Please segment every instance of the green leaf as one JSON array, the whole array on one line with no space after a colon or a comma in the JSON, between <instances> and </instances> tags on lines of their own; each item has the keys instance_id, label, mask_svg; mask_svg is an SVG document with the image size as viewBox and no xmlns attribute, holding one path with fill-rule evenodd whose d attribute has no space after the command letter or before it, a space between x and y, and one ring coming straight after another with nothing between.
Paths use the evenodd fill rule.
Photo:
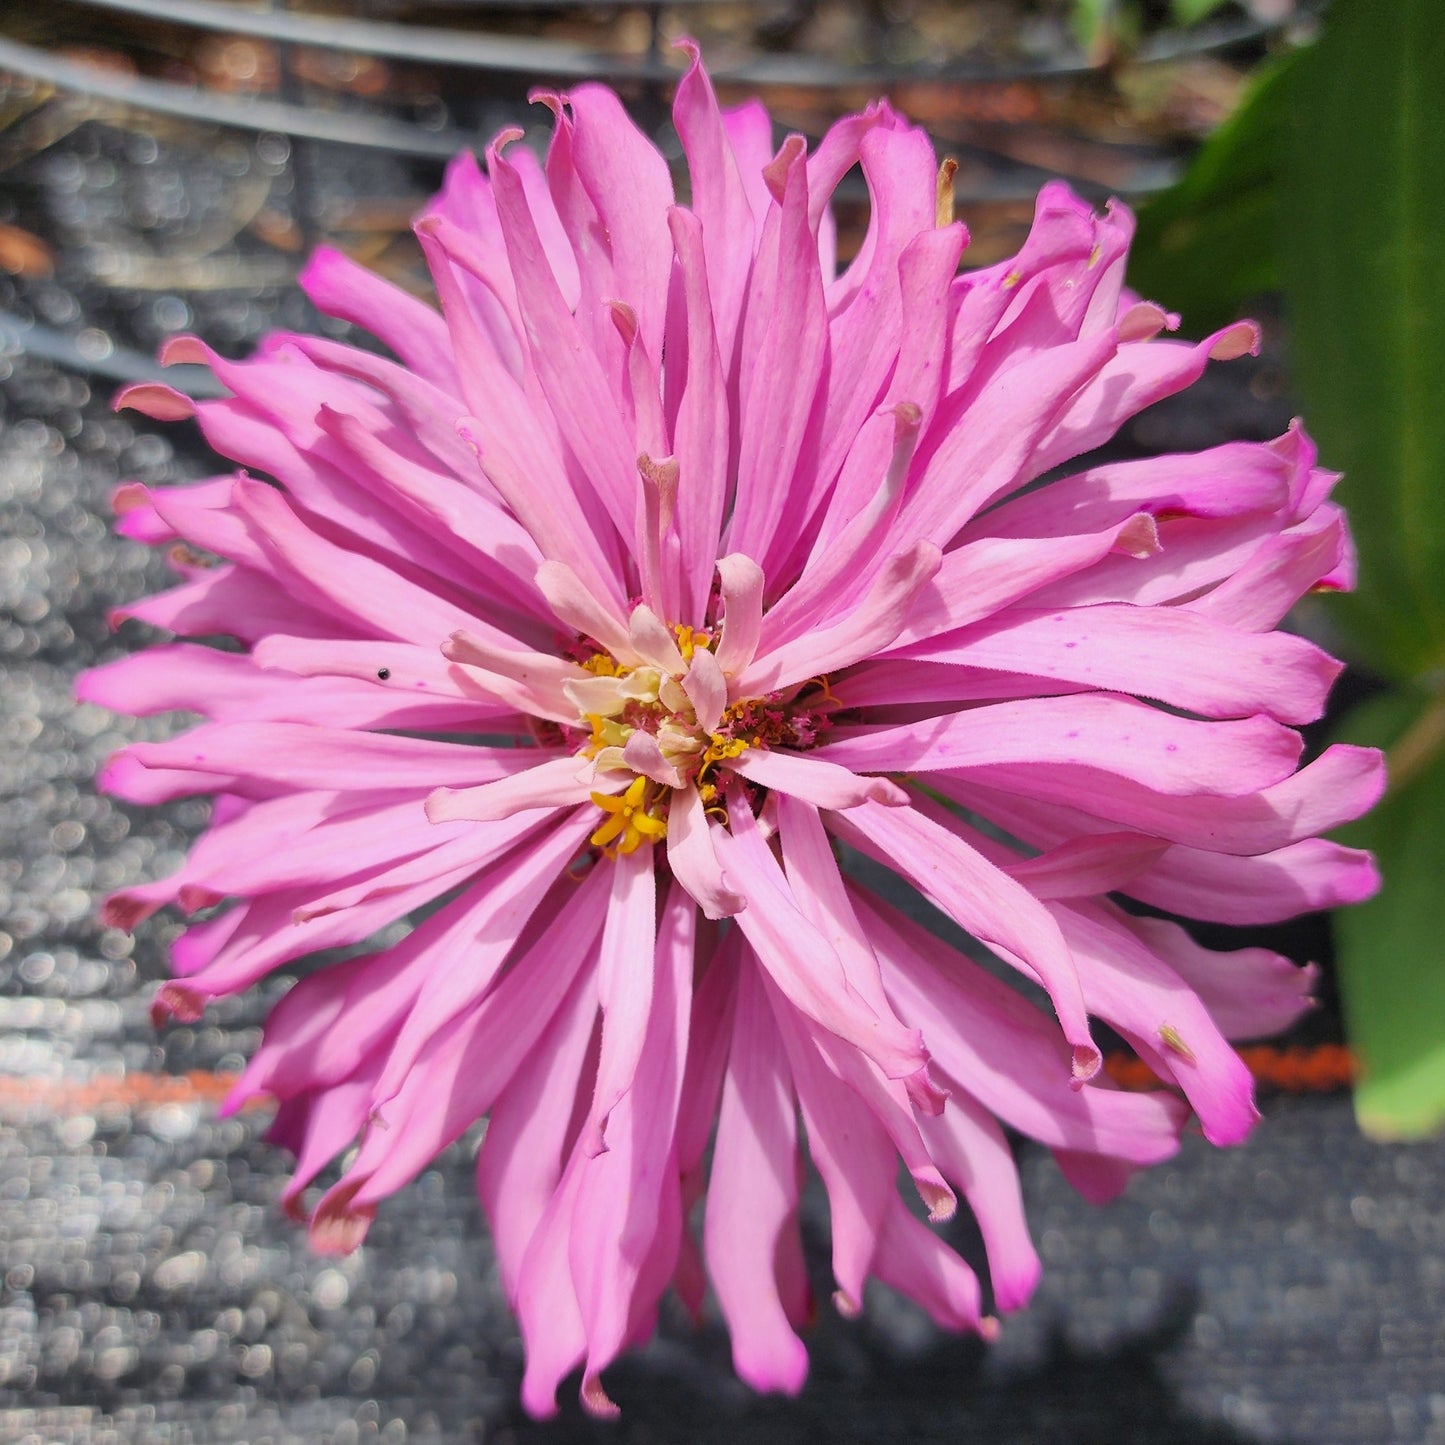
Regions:
<instances>
[{"instance_id":1,"label":"green leaf","mask_svg":"<svg viewBox=\"0 0 1445 1445\"><path fill-rule=\"evenodd\" d=\"M1440 143L1441 77L1445 72L1445 6L1438 0L1336 0L1327 12L1322 37L1291 66L1281 196L1284 203L1281 266L1291 324L1291 362L1310 430L1320 444L1321 462L1347 474L1337 496L1347 506L1360 554L1362 588L1334 612L1372 668L1400 680L1445 667L1445 255L1445 147Z\"/></svg>"},{"instance_id":2,"label":"green leaf","mask_svg":"<svg viewBox=\"0 0 1445 1445\"><path fill-rule=\"evenodd\" d=\"M1226 0L1172 0L1170 11L1172 23L1186 26L1194 24L1201 20L1224 4Z\"/></svg>"},{"instance_id":3,"label":"green leaf","mask_svg":"<svg viewBox=\"0 0 1445 1445\"><path fill-rule=\"evenodd\" d=\"M1373 700L1346 719L1347 740L1391 749L1393 788L1376 810L1342 834L1349 844L1374 849L1385 883L1376 898L1335 915L1336 944L1349 1039L1363 1070L1354 1099L1360 1128L1374 1139L1423 1139L1445 1124L1445 932L1441 926L1440 899L1445 870L1445 697L1427 698L1411 688Z\"/></svg>"},{"instance_id":4,"label":"green leaf","mask_svg":"<svg viewBox=\"0 0 1445 1445\"><path fill-rule=\"evenodd\" d=\"M1099 63L1113 51L1116 35L1118 0L1073 0L1071 22L1077 40L1086 57L1093 63Z\"/></svg>"},{"instance_id":5,"label":"green leaf","mask_svg":"<svg viewBox=\"0 0 1445 1445\"><path fill-rule=\"evenodd\" d=\"M1196 336L1241 318L1249 298L1278 289L1278 169L1286 122L1287 76L1297 57L1289 55L1261 70L1237 109L1209 138L1181 181L1149 202L1140 212L1130 263L1129 283L1147 297L1182 314L1185 332Z\"/></svg>"}]
</instances>

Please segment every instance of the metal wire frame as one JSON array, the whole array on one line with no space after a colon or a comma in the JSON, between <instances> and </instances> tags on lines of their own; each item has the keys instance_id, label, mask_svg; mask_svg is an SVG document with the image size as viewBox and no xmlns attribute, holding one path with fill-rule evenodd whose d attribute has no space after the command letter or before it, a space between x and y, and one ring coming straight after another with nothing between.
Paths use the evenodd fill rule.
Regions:
<instances>
[{"instance_id":1,"label":"metal wire frame","mask_svg":"<svg viewBox=\"0 0 1445 1445\"><path fill-rule=\"evenodd\" d=\"M288 53L297 46L496 74L518 74L562 81L586 78L641 84L656 97L679 75L678 65L667 63L658 46L661 11L717 3L710 0L622 0L617 8L645 10L652 18L652 49L636 57L602 54L557 41L248 7L211 0L74 0L85 8L257 39L278 45L286 73ZM363 109L320 109L298 101L295 87L283 86L282 98L236 95L104 70L0 35L0 70L47 84L75 98L228 127L444 161L475 142L474 135L455 129L438 130ZM1080 58L999 69L961 62L909 67L841 65L815 54L764 56L712 71L721 83L765 89L773 84L809 89L893 86L908 83L980 83L1076 77L1093 70ZM71 368L127 380L154 373L143 357L119 350L101 360L85 354L63 332L0 315L0 351L25 350ZM1279 27L1256 21L1202 27L1188 34L1154 37L1140 48L1139 61L1156 63L1258 42ZM1031 193L1036 181L1033 164L1014 160L1010 172L969 199L1015 199ZM586 9L589 0L486 0L483 9ZM1172 179L1172 165L1160 161L1143 169L1135 189L1152 189ZM195 395L211 390L211 377L169 373L166 380Z\"/></svg>"},{"instance_id":2,"label":"metal wire frame","mask_svg":"<svg viewBox=\"0 0 1445 1445\"><path fill-rule=\"evenodd\" d=\"M25 320L0 309L0 356L23 354L78 372L121 383L144 381L162 382L196 399L225 395L225 388L206 367L194 364L181 364L164 369L151 358L128 347L113 345L102 354L88 353L75 338L43 323Z\"/></svg>"},{"instance_id":3,"label":"metal wire frame","mask_svg":"<svg viewBox=\"0 0 1445 1445\"><path fill-rule=\"evenodd\" d=\"M354 110L328 110L260 97L239 97L179 84L117 73L75 61L38 48L0 37L0 69L47 84L83 99L113 103L151 112L257 132L275 132L288 136L350 145L418 157L448 159L474 142L474 137L455 130L430 130L415 124Z\"/></svg>"},{"instance_id":4,"label":"metal wire frame","mask_svg":"<svg viewBox=\"0 0 1445 1445\"><path fill-rule=\"evenodd\" d=\"M677 78L678 69L653 52L633 57L604 54L554 41L279 10L259 10L215 0L85 0L86 7L220 32L387 58L498 72L617 81L669 81ZM1004 69L975 63L949 61L930 66L844 65L815 54L792 53L754 57L741 63L713 68L716 82L753 86L783 85L820 89L916 82L996 82L1027 78L1064 78L1092 73L1097 69L1081 56L1055 61L1022 62ZM1181 34L1150 37L1137 51L1140 63L1152 64L1259 42L1283 27L1284 22L1223 21ZM625 0L616 8L641 9L654 15L677 6L703 6L716 0ZM487 0L486 9L539 8L534 0ZM541 7L577 10L590 8L577 0L541 0Z\"/></svg>"}]
</instances>

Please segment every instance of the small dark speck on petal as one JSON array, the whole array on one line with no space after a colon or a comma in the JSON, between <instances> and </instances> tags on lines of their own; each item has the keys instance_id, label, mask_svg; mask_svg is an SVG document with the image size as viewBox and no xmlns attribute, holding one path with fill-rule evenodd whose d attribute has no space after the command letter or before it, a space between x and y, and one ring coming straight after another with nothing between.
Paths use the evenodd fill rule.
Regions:
<instances>
[{"instance_id":1,"label":"small dark speck on petal","mask_svg":"<svg viewBox=\"0 0 1445 1445\"><path fill-rule=\"evenodd\" d=\"M377 674L378 679L384 681L388 680L391 675L388 667L382 667L377 670Z\"/></svg>"}]
</instances>

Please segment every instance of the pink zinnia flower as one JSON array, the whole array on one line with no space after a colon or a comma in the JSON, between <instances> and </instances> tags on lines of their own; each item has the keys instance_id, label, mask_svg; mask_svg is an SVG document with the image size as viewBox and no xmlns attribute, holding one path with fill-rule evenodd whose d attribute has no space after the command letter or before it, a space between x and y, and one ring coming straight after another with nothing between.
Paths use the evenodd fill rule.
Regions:
<instances>
[{"instance_id":1,"label":"pink zinnia flower","mask_svg":"<svg viewBox=\"0 0 1445 1445\"><path fill-rule=\"evenodd\" d=\"M206 720L170 742L128 746L104 769L103 786L136 803L214 793L211 825L177 875L112 896L106 918L128 928L164 904L204 915L180 937L154 1013L185 1018L317 949L357 945L417 910L430 909L403 939L309 974L278 1005L230 1106L266 1094L280 1102L271 1136L297 1155L288 1204L353 1145L342 1174L306 1212L320 1250L354 1249L382 1203L483 1115L477 1182L527 1348L524 1403L541 1416L579 1364L586 1407L611 1411L599 1374L651 1329L667 1286L697 1311L710 1281L743 1378L760 1390L798 1390L810 1304L797 1217L804 1154L827 1186L838 1308L856 1311L871 1276L909 1295L946 1328L992 1332L975 1275L896 1191L900 1158L934 1221L967 1199L985 1240L994 1309L1017 1309L1039 1275L1004 1127L1043 1142L1086 1198L1112 1196L1136 1167L1170 1157L1191 1114L1214 1143L1238 1143L1257 1120L1249 1072L1226 1040L1278 1031L1305 1008L1311 974L1264 948L1211 953L1176 923L1124 910L1110 892L1185 916L1251 925L1362 898L1376 886L1369 858L1315 836L1368 808L1381 787L1376 754L1339 745L1301 769L1298 725L1318 718L1339 664L1277 624L1303 592L1350 584L1347 530L1306 434L1089 469L1034 487L1142 409L1257 344L1248 322L1193 344L1158 338L1175 320L1122 287L1132 219L1048 185L1017 257L958 275L965 240L927 138L882 103L836 124L811 155L796 135L776 150L760 104L722 112L695 52L673 107L690 174L690 205L677 204L667 163L603 87L543 98L557 116L544 168L505 132L478 165L463 155L417 229L440 295L441 314L329 251L302 278L318 307L375 333L397 360L313 336L274 335L244 364L177 339L164 359L208 362L232 395L197 405L153 383L128 388L121 401L161 418L189 415L240 470L181 488L120 488L121 531L171 550L182 584L121 612L183 636L235 638L240 650L173 642L88 673L82 696L134 714L188 708ZM1048 997L1044 1010L839 869L838 843L874 858ZM857 258L835 275L830 192L856 162L873 193L872 221ZM1102 1077L1091 1018L1116 1029L1169 1087L1127 1094Z\"/></svg>"}]
</instances>

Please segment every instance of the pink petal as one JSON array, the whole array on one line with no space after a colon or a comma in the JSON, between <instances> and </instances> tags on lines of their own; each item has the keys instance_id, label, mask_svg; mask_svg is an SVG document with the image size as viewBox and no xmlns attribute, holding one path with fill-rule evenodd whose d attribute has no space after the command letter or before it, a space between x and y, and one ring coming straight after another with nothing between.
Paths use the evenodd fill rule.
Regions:
<instances>
[{"instance_id":1,"label":"pink petal","mask_svg":"<svg viewBox=\"0 0 1445 1445\"><path fill-rule=\"evenodd\" d=\"M346 729L418 728L425 731L441 731L465 724L470 731L488 713L504 728L519 720L512 713L479 705L476 699L381 685L374 665L394 649L404 655L411 650L397 644L362 645L373 665L368 679L291 677L281 681L256 664L254 651L250 656L184 643L149 648L81 674L76 681L76 697L114 711L139 716L180 709L194 711L215 722L305 722L324 727Z\"/></svg>"},{"instance_id":2,"label":"pink petal","mask_svg":"<svg viewBox=\"0 0 1445 1445\"><path fill-rule=\"evenodd\" d=\"M1104 531L1052 539L986 539L961 545L947 554L932 587L919 597L894 645L900 655L911 655L917 643L983 618L1058 580L1092 568L1114 556L1134 562L1159 550L1158 531L1151 517L1138 513Z\"/></svg>"},{"instance_id":3,"label":"pink petal","mask_svg":"<svg viewBox=\"0 0 1445 1445\"><path fill-rule=\"evenodd\" d=\"M905 791L885 778L859 776L846 768L808 754L797 754L786 751L749 748L729 762L732 770L763 787L796 797L821 809L849 809L871 801L891 807L907 806L909 798Z\"/></svg>"},{"instance_id":4,"label":"pink petal","mask_svg":"<svg viewBox=\"0 0 1445 1445\"><path fill-rule=\"evenodd\" d=\"M530 714L570 725L578 721L577 711L565 690L566 683L585 681L590 675L576 664L553 655L510 648L468 629L460 629L447 636L440 646L443 655L458 666L460 676L472 682L481 693Z\"/></svg>"},{"instance_id":5,"label":"pink petal","mask_svg":"<svg viewBox=\"0 0 1445 1445\"><path fill-rule=\"evenodd\" d=\"M1251 1072L1230 1047L1192 989L1122 924L1116 923L1102 906L1077 902L1048 904L1072 949L1090 1010L1135 1041L1144 1043L1169 1060L1171 1072L1198 1114L1205 1136L1216 1145L1241 1143L1257 1121Z\"/></svg>"},{"instance_id":6,"label":"pink petal","mask_svg":"<svg viewBox=\"0 0 1445 1445\"><path fill-rule=\"evenodd\" d=\"M753 556L767 572L795 474L809 463L804 453L804 437L822 375L827 346L827 331L817 248L808 218L809 191L804 148L800 139L786 143L775 164L781 189L777 208L771 211L749 292L743 345L752 362L744 373L734 504L726 535L726 548Z\"/></svg>"},{"instance_id":7,"label":"pink petal","mask_svg":"<svg viewBox=\"0 0 1445 1445\"><path fill-rule=\"evenodd\" d=\"M1032 1295L1043 1268L1032 1243L1024 1213L1020 1181L1007 1140L992 1115L965 1091L950 1096L947 1108L937 1117L919 1120L924 1140L940 1168L964 1193L978 1223L987 1253L991 1283L998 1310L1006 1312L1021 1308Z\"/></svg>"},{"instance_id":8,"label":"pink petal","mask_svg":"<svg viewBox=\"0 0 1445 1445\"><path fill-rule=\"evenodd\" d=\"M630 440L622 428L607 381L594 355L585 345L542 251L535 220L516 168L504 158L496 141L488 150L488 164L533 366L567 446L612 521L624 536L630 532L635 500L635 459Z\"/></svg>"},{"instance_id":9,"label":"pink petal","mask_svg":"<svg viewBox=\"0 0 1445 1445\"><path fill-rule=\"evenodd\" d=\"M668 167L660 153L629 118L615 94L602 86L584 83L566 96L574 117L572 148L579 177L596 207L608 240L615 289L611 294L629 304L637 312L640 337L650 356L661 359L663 320L672 258L666 219L674 198Z\"/></svg>"},{"instance_id":10,"label":"pink petal","mask_svg":"<svg viewBox=\"0 0 1445 1445\"><path fill-rule=\"evenodd\" d=\"M317 637L352 636L357 630L350 619L338 618L320 598L314 605L289 595L275 579L246 567L225 565L203 570L184 585L116 608L108 617L112 628L127 619L136 619L165 630L187 636L226 635L248 643L273 633Z\"/></svg>"},{"instance_id":11,"label":"pink petal","mask_svg":"<svg viewBox=\"0 0 1445 1445\"><path fill-rule=\"evenodd\" d=\"M699 220L707 276L710 314L718 329L716 341L724 372L731 360L754 248L737 240L753 235L753 218L742 175L709 78L693 41L677 42L690 55L690 67L677 84L673 102L673 119L686 156L692 189L691 208ZM765 113L761 119L762 131L771 132ZM689 301L689 318L694 311Z\"/></svg>"},{"instance_id":12,"label":"pink petal","mask_svg":"<svg viewBox=\"0 0 1445 1445\"><path fill-rule=\"evenodd\" d=\"M166 743L130 745L124 755L145 768L179 768L204 773L212 778L211 789L218 790L240 784L285 785L294 787L347 790L420 789L440 782L464 784L496 780L544 759L540 750L499 749L310 726L301 723L206 723Z\"/></svg>"},{"instance_id":13,"label":"pink petal","mask_svg":"<svg viewBox=\"0 0 1445 1445\"><path fill-rule=\"evenodd\" d=\"M382 1106L386 1128L372 1129L343 1179L355 1187L356 1204L373 1204L397 1191L489 1108L528 1057L590 959L596 935L592 917L597 903L589 891L578 890L550 927L475 1008L437 1031L415 1062L399 1092ZM378 1081L378 1100L384 1097L382 1082Z\"/></svg>"},{"instance_id":14,"label":"pink petal","mask_svg":"<svg viewBox=\"0 0 1445 1445\"><path fill-rule=\"evenodd\" d=\"M1201 452L1110 463L1073 474L1007 500L971 525L968 533L999 537L1045 537L1099 530L1118 523L1138 511L1215 518L1277 513L1288 501L1289 468L1269 444L1233 442Z\"/></svg>"},{"instance_id":15,"label":"pink petal","mask_svg":"<svg viewBox=\"0 0 1445 1445\"><path fill-rule=\"evenodd\" d=\"M406 641L430 632L440 640L460 628L504 642L512 640L484 621L401 577L397 572L370 557L338 547L305 526L276 489L257 482L238 480L232 493L237 506L254 527L271 564L288 588L316 606L349 617L371 634Z\"/></svg>"},{"instance_id":16,"label":"pink petal","mask_svg":"<svg viewBox=\"0 0 1445 1445\"><path fill-rule=\"evenodd\" d=\"M696 713L699 725L705 732L712 733L719 726L727 701L727 680L714 654L705 648L698 648L694 652L687 674L682 680L682 686Z\"/></svg>"},{"instance_id":17,"label":"pink petal","mask_svg":"<svg viewBox=\"0 0 1445 1445\"><path fill-rule=\"evenodd\" d=\"M894 1149L884 1130L869 1109L859 1107L860 1099L826 1065L801 1017L764 972L764 986L786 1051L805 1126L809 1155L827 1187L837 1307L847 1316L856 1315L862 1308L864 1286L872 1268L884 1215L897 1198L894 1182Z\"/></svg>"},{"instance_id":18,"label":"pink petal","mask_svg":"<svg viewBox=\"0 0 1445 1445\"><path fill-rule=\"evenodd\" d=\"M704 618L729 486L730 418L717 317L709 301L710 279L705 258L709 253L699 218L681 208L674 208L668 215L682 279L687 329L686 384L677 413L676 448L680 479L677 522L688 619L699 622ZM716 204L726 205L724 197L716 197Z\"/></svg>"},{"instance_id":19,"label":"pink petal","mask_svg":"<svg viewBox=\"0 0 1445 1445\"><path fill-rule=\"evenodd\" d=\"M775 1270L782 1237L797 1231L798 1181L796 1117L789 1066L754 962L747 960L738 975L737 1011L719 1111L704 1229L705 1256L721 1310L732 1336L733 1365L740 1377L756 1390L797 1394L807 1374L807 1352L791 1327L780 1296Z\"/></svg>"},{"instance_id":20,"label":"pink petal","mask_svg":"<svg viewBox=\"0 0 1445 1445\"><path fill-rule=\"evenodd\" d=\"M837 670L888 647L902 632L915 599L928 587L942 563L938 549L927 541L888 559L862 601L838 621L755 659L737 680L736 689L744 695L779 690L825 672Z\"/></svg>"},{"instance_id":21,"label":"pink petal","mask_svg":"<svg viewBox=\"0 0 1445 1445\"><path fill-rule=\"evenodd\" d=\"M697 788L689 786L673 792L669 811L667 841L668 863L674 874L708 918L715 919L733 915L746 906L746 898L733 889L715 854L711 839L711 830Z\"/></svg>"},{"instance_id":22,"label":"pink petal","mask_svg":"<svg viewBox=\"0 0 1445 1445\"><path fill-rule=\"evenodd\" d=\"M1054 1024L1016 991L871 894L855 887L849 890L881 963L889 997L904 1015L927 1019L935 1064L959 1090L970 1094L1006 1124L1052 1147L1096 1148L1142 1164L1158 1162L1177 1153L1179 1131L1188 1113L1182 1101L1164 1092L1129 1094L1096 1082L1076 1090L1069 1086L1070 1050Z\"/></svg>"},{"instance_id":23,"label":"pink petal","mask_svg":"<svg viewBox=\"0 0 1445 1445\"><path fill-rule=\"evenodd\" d=\"M636 730L628 739L623 749L623 760L633 773L645 776L670 789L677 789L685 786L686 780L678 768L667 760L655 738L650 734ZM624 778L619 781L623 786L628 780ZM599 777L606 777L605 773L599 773Z\"/></svg>"},{"instance_id":24,"label":"pink petal","mask_svg":"<svg viewBox=\"0 0 1445 1445\"><path fill-rule=\"evenodd\" d=\"M633 1086L608 1124L608 1153L586 1161L571 1242L572 1272L588 1333L583 1397L600 1372L626 1347L640 1320L654 1317L658 1299L674 1269L682 1226L679 1174L671 1158L688 1046L696 914L687 896L674 886L664 903L657 932L656 978ZM607 1047L604 1021L603 1068Z\"/></svg>"},{"instance_id":25,"label":"pink petal","mask_svg":"<svg viewBox=\"0 0 1445 1445\"><path fill-rule=\"evenodd\" d=\"M942 718L868 732L828 744L819 754L848 768L882 771L965 771L1026 763L1043 774L1055 771L1118 777L1154 792L1182 797L1204 794L1238 797L1284 781L1292 772L1302 745L1297 734L1263 717L1223 722L1202 722L1180 718L1120 695L1102 693L997 703Z\"/></svg>"},{"instance_id":26,"label":"pink petal","mask_svg":"<svg viewBox=\"0 0 1445 1445\"><path fill-rule=\"evenodd\" d=\"M1279 922L1302 913L1361 902L1377 893L1381 879L1370 854L1318 838L1310 838L1252 857L1240 857L1179 845L1173 847L1152 867L1128 883L1124 891L1169 911L1239 925Z\"/></svg>"},{"instance_id":27,"label":"pink petal","mask_svg":"<svg viewBox=\"0 0 1445 1445\"><path fill-rule=\"evenodd\" d=\"M431 1036L481 997L506 960L519 935L552 884L575 855L584 837L595 825L595 810L583 807L491 871L486 882L495 904L485 927L468 951L465 969L455 968L436 972L426 980L399 1034L377 1088L380 1105L397 1093Z\"/></svg>"},{"instance_id":28,"label":"pink petal","mask_svg":"<svg viewBox=\"0 0 1445 1445\"><path fill-rule=\"evenodd\" d=\"M1169 341L1124 343L1114 357L1085 385L1039 441L1033 464L1037 475L1110 439L1123 422L1148 406L1187 387L1200 377L1210 360L1228 360L1259 351L1259 330L1253 322L1234 322L1195 345Z\"/></svg>"},{"instance_id":29,"label":"pink petal","mask_svg":"<svg viewBox=\"0 0 1445 1445\"><path fill-rule=\"evenodd\" d=\"M425 815L433 825L458 820L493 821L511 817L515 813L536 809L554 809L572 806L585 801L593 790L608 792L620 791L622 784L579 776L590 770L573 755L551 758L524 772L469 788L461 789L442 788L428 794L425 805Z\"/></svg>"},{"instance_id":30,"label":"pink petal","mask_svg":"<svg viewBox=\"0 0 1445 1445\"><path fill-rule=\"evenodd\" d=\"M317 309L375 334L408 368L451 391L456 389L456 367L444 321L435 311L407 292L331 247L319 246L296 279Z\"/></svg>"},{"instance_id":31,"label":"pink petal","mask_svg":"<svg viewBox=\"0 0 1445 1445\"><path fill-rule=\"evenodd\" d=\"M596 642L616 660L627 665L635 665L640 660L633 651L626 624L609 596L596 594L588 588L571 568L556 560L546 560L537 568L536 581L558 620L585 637Z\"/></svg>"},{"instance_id":32,"label":"pink petal","mask_svg":"<svg viewBox=\"0 0 1445 1445\"><path fill-rule=\"evenodd\" d=\"M987 1336L993 1332L981 1316L981 1293L978 1281L970 1267L934 1233L908 1213L894 1194L886 1213L873 1270L879 1279L920 1304L939 1325L950 1330L970 1330Z\"/></svg>"},{"instance_id":33,"label":"pink petal","mask_svg":"<svg viewBox=\"0 0 1445 1445\"><path fill-rule=\"evenodd\" d=\"M1058 1013L1060 1025L1073 1050L1069 1076L1076 1085L1097 1073L1102 1059L1091 1038L1079 979L1066 942L1051 918L1029 892L960 839L915 808L890 809L869 803L847 814L831 814L827 820L830 831L908 879L968 932L1043 984Z\"/></svg>"},{"instance_id":34,"label":"pink petal","mask_svg":"<svg viewBox=\"0 0 1445 1445\"><path fill-rule=\"evenodd\" d=\"M1262 711L1282 722L1298 724L1316 720L1342 665L1305 640L1282 633L1259 634L1212 626L1197 613L1175 608L1145 608L1106 604L1060 612L1014 609L911 651L934 661L1037 674L1042 677L1152 698L1210 718L1244 717Z\"/></svg>"},{"instance_id":35,"label":"pink petal","mask_svg":"<svg viewBox=\"0 0 1445 1445\"><path fill-rule=\"evenodd\" d=\"M723 604L722 634L715 651L717 661L724 674L732 678L743 672L754 659L763 620L762 604L764 573L751 558L735 553L722 557L717 564Z\"/></svg>"},{"instance_id":36,"label":"pink petal","mask_svg":"<svg viewBox=\"0 0 1445 1445\"><path fill-rule=\"evenodd\" d=\"M1006 871L1040 900L1090 896L1125 888L1169 851L1169 845L1160 840L1133 833L1102 833L1074 838L1036 857L1006 865Z\"/></svg>"},{"instance_id":37,"label":"pink petal","mask_svg":"<svg viewBox=\"0 0 1445 1445\"><path fill-rule=\"evenodd\" d=\"M610 868L612 882L598 963L598 988L603 1017L600 1057L593 1101L581 1138L581 1148L591 1157L609 1148L604 1136L610 1112L632 1088L651 1015L654 983L653 970L644 961L654 956L656 939L656 879L650 847L618 855Z\"/></svg>"},{"instance_id":38,"label":"pink petal","mask_svg":"<svg viewBox=\"0 0 1445 1445\"><path fill-rule=\"evenodd\" d=\"M522 1058L513 1076L493 1106L477 1162L477 1188L492 1228L504 1292L516 1310L524 1261L539 1222L557 1186L577 1125L572 1115L596 1021L596 991L585 973L530 1053ZM606 874L594 871L596 876L584 882L590 900L593 926L578 937L578 944L593 945L602 913L602 898L595 890L606 883ZM572 1293L569 1282L563 1301Z\"/></svg>"},{"instance_id":39,"label":"pink petal","mask_svg":"<svg viewBox=\"0 0 1445 1445\"><path fill-rule=\"evenodd\" d=\"M793 1004L818 1024L857 1046L878 1064L888 1078L908 1079L928 1062L920 1034L903 1029L893 1017L878 1015L849 984L839 957L796 906L780 869L763 841L748 807L729 806L732 833L712 829L713 846L733 885L747 898L748 907L736 915L738 925L767 971Z\"/></svg>"},{"instance_id":40,"label":"pink petal","mask_svg":"<svg viewBox=\"0 0 1445 1445\"><path fill-rule=\"evenodd\" d=\"M1384 780L1382 759L1372 750L1337 744L1293 775L1258 792L1234 797L1211 796L1163 798L1120 776L1107 788L1075 784L1063 771L1001 766L963 779L944 774L933 775L938 790L988 816L1007 811L993 800L1011 794L1059 806L1066 816L1076 814L1214 852L1248 855L1270 852L1330 830L1367 812L1381 794Z\"/></svg>"},{"instance_id":41,"label":"pink petal","mask_svg":"<svg viewBox=\"0 0 1445 1445\"><path fill-rule=\"evenodd\" d=\"M1221 1032L1231 1040L1257 1038L1285 1031L1315 1004L1310 992L1318 976L1314 965L1300 966L1266 948L1255 947L1224 951L1204 948L1178 925L1163 919L1129 918L1126 926L1197 993Z\"/></svg>"},{"instance_id":42,"label":"pink petal","mask_svg":"<svg viewBox=\"0 0 1445 1445\"><path fill-rule=\"evenodd\" d=\"M1263 542L1244 564L1212 589L1182 605L1223 625L1263 632L1275 626L1304 594L1317 586L1349 557L1349 539L1342 513L1323 509L1313 519Z\"/></svg>"}]
</instances>

